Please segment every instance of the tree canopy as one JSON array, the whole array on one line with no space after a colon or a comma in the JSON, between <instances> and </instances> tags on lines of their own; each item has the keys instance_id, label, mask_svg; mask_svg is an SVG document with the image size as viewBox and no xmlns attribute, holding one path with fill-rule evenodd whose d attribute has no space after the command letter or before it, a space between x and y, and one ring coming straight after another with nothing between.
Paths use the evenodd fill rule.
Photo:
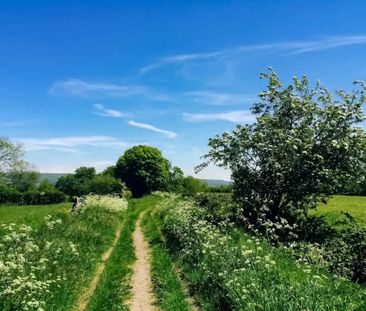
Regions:
<instances>
[{"instance_id":1,"label":"tree canopy","mask_svg":"<svg viewBox=\"0 0 366 311\"><path fill-rule=\"evenodd\" d=\"M2 137L0 137L0 173L4 173L10 170L20 159L23 154L23 149L21 144L12 143L9 139Z\"/></svg>"},{"instance_id":2,"label":"tree canopy","mask_svg":"<svg viewBox=\"0 0 366 311\"><path fill-rule=\"evenodd\" d=\"M239 125L230 133L226 132L209 140L210 151L205 156L206 161L197 169L201 169L211 162L231 170L233 183L234 197L243 209L245 218L252 222L260 222L264 219L277 220L281 217L289 219L316 206L317 202L336 192L351 180L360 181L365 173L365 160L366 150L365 131L357 125L364 120L362 105L366 100L366 83L358 81L354 83L361 88L349 93L343 90L333 93L321 86L319 82L314 87L310 87L307 77L298 78L294 77L290 85L283 87L276 73L272 69L267 73L262 73L261 77L268 80L267 88L259 94L260 102L253 105L252 110L256 120L253 124Z\"/></svg>"},{"instance_id":3,"label":"tree canopy","mask_svg":"<svg viewBox=\"0 0 366 311\"><path fill-rule=\"evenodd\" d=\"M126 150L124 154L119 159L116 165L115 174L116 177L121 179L131 191L134 197L140 197L153 191L158 190L164 190L166 189L170 174L170 164L168 160L163 157L161 151L153 147L143 145L139 145Z\"/></svg>"}]
</instances>

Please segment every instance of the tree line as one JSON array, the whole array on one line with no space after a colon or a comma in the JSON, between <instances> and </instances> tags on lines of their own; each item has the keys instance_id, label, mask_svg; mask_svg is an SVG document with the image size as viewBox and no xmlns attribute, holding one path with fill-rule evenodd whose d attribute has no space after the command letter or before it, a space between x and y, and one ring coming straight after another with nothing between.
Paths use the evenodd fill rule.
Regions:
<instances>
[{"instance_id":1,"label":"tree line","mask_svg":"<svg viewBox=\"0 0 366 311\"><path fill-rule=\"evenodd\" d=\"M140 197L155 191L177 192L186 195L193 195L199 192L208 191L225 191L223 187L209 187L199 180L191 176L185 177L182 170L178 167L172 165L157 148L143 145L135 146L125 151L115 164L98 173L94 167L78 167L73 174L67 174L60 177L54 185L46 180L41 180L39 173L21 158L24 152L20 144L12 143L8 138L0 138L0 203L17 204L46 204L63 202L67 198L85 195L90 193L99 194L109 194Z\"/></svg>"}]
</instances>

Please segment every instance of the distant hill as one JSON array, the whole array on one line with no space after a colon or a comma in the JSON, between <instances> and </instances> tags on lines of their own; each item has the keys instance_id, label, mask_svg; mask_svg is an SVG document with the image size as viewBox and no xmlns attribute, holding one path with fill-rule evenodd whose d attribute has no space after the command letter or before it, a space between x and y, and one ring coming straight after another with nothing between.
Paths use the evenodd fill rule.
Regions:
<instances>
[{"instance_id":1,"label":"distant hill","mask_svg":"<svg viewBox=\"0 0 366 311\"><path fill-rule=\"evenodd\" d=\"M201 181L209 186L213 186L230 185L231 183L231 181L222 180L216 179L200 179Z\"/></svg>"},{"instance_id":2,"label":"distant hill","mask_svg":"<svg viewBox=\"0 0 366 311\"><path fill-rule=\"evenodd\" d=\"M41 180L47 180L54 185L61 176L69 175L71 174L63 173L40 173L40 176Z\"/></svg>"}]
</instances>

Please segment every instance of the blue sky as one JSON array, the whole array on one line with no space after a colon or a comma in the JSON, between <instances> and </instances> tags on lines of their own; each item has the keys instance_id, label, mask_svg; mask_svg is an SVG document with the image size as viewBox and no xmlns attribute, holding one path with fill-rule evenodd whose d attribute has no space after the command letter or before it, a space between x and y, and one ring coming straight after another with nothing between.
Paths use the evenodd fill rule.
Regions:
<instances>
[{"instance_id":1,"label":"blue sky","mask_svg":"<svg viewBox=\"0 0 366 311\"><path fill-rule=\"evenodd\" d=\"M330 89L351 88L353 80L366 80L366 22L364 16L366 1L118 1L8 1L0 2L0 135L25 143L26 159L42 172L71 172L80 165L94 165L99 170L115 162L125 149L136 144L147 144L158 147L173 164L182 167L186 174L193 174L193 169L207 149L208 138L235 127L236 123L252 122L249 108L265 85L265 81L259 80L259 73L271 65L286 83L293 75L307 74L313 83L318 79ZM211 166L199 176L205 178L229 178L229 173Z\"/></svg>"}]
</instances>

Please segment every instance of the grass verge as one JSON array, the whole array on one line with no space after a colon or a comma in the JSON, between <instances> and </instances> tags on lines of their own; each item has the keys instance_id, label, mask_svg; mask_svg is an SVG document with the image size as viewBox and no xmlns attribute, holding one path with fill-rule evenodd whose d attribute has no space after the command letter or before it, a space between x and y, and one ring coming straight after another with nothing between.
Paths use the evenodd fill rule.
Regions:
<instances>
[{"instance_id":1,"label":"grass verge","mask_svg":"<svg viewBox=\"0 0 366 311\"><path fill-rule=\"evenodd\" d=\"M190 306L187 301L187 298L184 292L180 281L175 271L172 260L169 255L160 234L161 221L156 213L150 208L145 214L142 223L143 230L151 248L151 267L153 288L156 295L158 305L162 310L171 311L186 311L191 310Z\"/></svg>"},{"instance_id":2,"label":"grass verge","mask_svg":"<svg viewBox=\"0 0 366 311\"><path fill-rule=\"evenodd\" d=\"M266 242L251 236L230 226L219 227L211 223L203 210L196 207L188 202L170 200L162 207L163 227L174 260L178 262L191 289L198 299L202 310L244 310L249 311L300 310L335 311L366 310L366 288L340 278L336 278L322 270L307 266L296 262L284 252L271 246Z\"/></svg>"},{"instance_id":3,"label":"grass verge","mask_svg":"<svg viewBox=\"0 0 366 311\"><path fill-rule=\"evenodd\" d=\"M6 252L0 251L0 260L4 269L0 269L0 310L6 311L17 310L49 310L66 311L70 310L83 288L89 284L96 266L102 255L111 244L115 236L115 231L123 216L123 212L112 212L101 206L93 206L75 215L63 212L47 218L42 222L37 220L38 225L36 229L29 229L23 225L4 225L0 227L0 241L6 248Z\"/></svg>"}]
</instances>

